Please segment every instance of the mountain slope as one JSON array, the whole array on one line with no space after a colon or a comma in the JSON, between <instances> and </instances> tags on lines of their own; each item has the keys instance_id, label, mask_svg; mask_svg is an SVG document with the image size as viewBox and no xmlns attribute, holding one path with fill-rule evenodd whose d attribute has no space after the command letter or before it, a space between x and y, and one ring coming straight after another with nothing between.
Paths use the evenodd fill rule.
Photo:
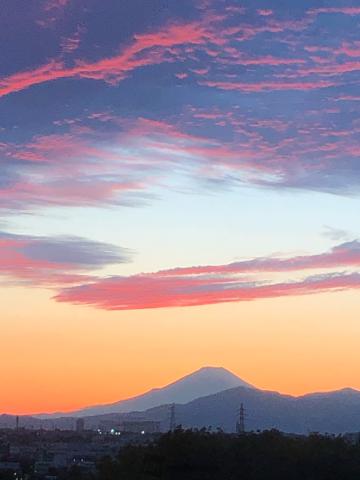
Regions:
<instances>
[{"instance_id":1,"label":"mountain slope","mask_svg":"<svg viewBox=\"0 0 360 480\"><path fill-rule=\"evenodd\" d=\"M200 397L205 396L236 387L241 386L249 388L253 388L252 386L224 368L218 367L204 367L162 388L157 388L138 396L111 404L95 406L90 407L67 414L38 415L38 418L52 418L62 416L74 416L78 417L107 414L108 413L124 413L134 411L143 411L161 405L171 403L185 403Z\"/></svg>"},{"instance_id":2,"label":"mountain slope","mask_svg":"<svg viewBox=\"0 0 360 480\"><path fill-rule=\"evenodd\" d=\"M205 426L219 427L229 432L235 431L238 410L241 403L245 405L246 413L245 422L247 430L261 430L275 428L285 432L304 434L316 431L324 433L328 432L336 434L352 431L360 431L360 392L348 389L320 394L312 394L299 397L294 397L273 392L238 387L209 396L197 399L184 405L176 405L176 412L177 422L185 427L198 428ZM154 409L145 414L153 419L163 413L161 409ZM165 424L166 424L166 417L162 417Z\"/></svg>"},{"instance_id":3,"label":"mountain slope","mask_svg":"<svg viewBox=\"0 0 360 480\"><path fill-rule=\"evenodd\" d=\"M338 434L348 432L360 432L360 392L352 389L345 389L333 392L311 394L299 397L294 397L273 392L244 387L236 387L210 395L201 397L184 404L176 404L175 408L176 422L186 428L219 427L228 432L234 432L237 419L237 414L240 404L244 404L246 412L245 421L246 430L251 431L275 428L285 432L303 434L314 432ZM101 426L115 427L125 420L152 420L160 422L162 431L167 431L169 427L169 403L142 411L136 411L125 413L110 413L85 417L86 428L95 429ZM44 419L28 417L20 417L21 426L37 428L51 428L70 429L74 428L76 417L68 417ZM5 426L15 428L15 416L0 416L0 427Z\"/></svg>"}]
</instances>

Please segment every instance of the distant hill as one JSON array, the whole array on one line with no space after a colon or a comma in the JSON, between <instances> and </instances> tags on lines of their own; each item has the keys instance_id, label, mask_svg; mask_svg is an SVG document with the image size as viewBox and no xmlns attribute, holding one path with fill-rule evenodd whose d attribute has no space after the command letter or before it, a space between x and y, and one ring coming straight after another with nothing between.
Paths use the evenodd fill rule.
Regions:
<instances>
[{"instance_id":1,"label":"distant hill","mask_svg":"<svg viewBox=\"0 0 360 480\"><path fill-rule=\"evenodd\" d=\"M331 433L338 434L348 432L360 431L360 391L349 389L326 393L311 394L300 397L294 397L277 393L246 388L238 387L192 401L184 405L176 405L176 418L178 423L185 427L198 428L211 426L213 429L220 428L228 432L235 431L238 410L241 403L245 406L246 413L245 422L247 430L261 430L275 428L284 432L304 434L311 432ZM146 411L146 418L153 419L161 419L166 426L167 417L163 407Z\"/></svg>"},{"instance_id":2,"label":"distant hill","mask_svg":"<svg viewBox=\"0 0 360 480\"><path fill-rule=\"evenodd\" d=\"M298 397L253 388L227 370L207 367L183 378L161 389L156 389L138 397L109 405L94 407L76 412L72 415L43 418L20 416L20 426L38 428L50 428L73 429L78 416L84 417L86 428L95 429L102 425L118 426L123 420L154 420L160 422L162 431L167 431L169 427L169 416L170 404L175 403L176 422L186 428L200 428L205 427L220 428L227 432L234 432L240 403L243 403L246 411L245 424L247 430L252 431L276 428L284 432L306 434L310 432L331 433L360 432L360 391L348 389L331 392L310 394ZM14 416L4 415L0 417L0 427L14 428L16 423Z\"/></svg>"},{"instance_id":3,"label":"distant hill","mask_svg":"<svg viewBox=\"0 0 360 480\"><path fill-rule=\"evenodd\" d=\"M175 408L177 424L181 424L185 428L199 428L211 426L213 430L220 428L227 432L234 432L240 403L243 403L246 411L245 426L248 431L264 430L273 428L290 433L307 434L311 432L329 433L338 434L348 432L360 432L360 391L348 389L327 393L311 394L299 397L295 397L274 392L257 390L244 387L238 387L194 400L185 404L177 404ZM166 431L169 427L169 405L164 405L141 412L132 412L125 414L111 414L98 416L86 417L85 422L88 428L94 428L103 423L118 425L124 418L136 420L142 419L160 421L162 430Z\"/></svg>"},{"instance_id":4,"label":"distant hill","mask_svg":"<svg viewBox=\"0 0 360 480\"><path fill-rule=\"evenodd\" d=\"M81 417L106 414L111 413L124 413L134 411L143 411L161 405L172 403L186 403L197 398L240 386L252 388L252 386L235 375L231 372L221 367L204 367L162 388L157 388L138 396L110 404L88 407L84 409L64 414L61 413L40 415L35 416L39 418L55 418L61 416Z\"/></svg>"}]
</instances>

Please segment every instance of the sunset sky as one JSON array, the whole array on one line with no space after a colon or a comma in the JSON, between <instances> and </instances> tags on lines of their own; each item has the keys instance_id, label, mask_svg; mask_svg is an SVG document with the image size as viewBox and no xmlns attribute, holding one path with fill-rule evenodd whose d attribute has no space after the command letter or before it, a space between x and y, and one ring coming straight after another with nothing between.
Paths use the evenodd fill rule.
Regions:
<instances>
[{"instance_id":1,"label":"sunset sky","mask_svg":"<svg viewBox=\"0 0 360 480\"><path fill-rule=\"evenodd\" d=\"M0 13L0 319L0 413L27 413L61 411L119 400L165 384L205 365L224 366L257 387L294 394L350 387L360 389L360 161L360 3L355 0L20 0L3 0Z\"/></svg>"}]
</instances>

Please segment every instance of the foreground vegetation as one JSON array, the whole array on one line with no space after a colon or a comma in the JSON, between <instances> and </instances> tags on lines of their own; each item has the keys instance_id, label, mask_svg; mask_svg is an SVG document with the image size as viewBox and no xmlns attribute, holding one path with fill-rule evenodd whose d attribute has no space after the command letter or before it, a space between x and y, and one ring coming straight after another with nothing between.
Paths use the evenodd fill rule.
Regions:
<instances>
[{"instance_id":1,"label":"foreground vegetation","mask_svg":"<svg viewBox=\"0 0 360 480\"><path fill-rule=\"evenodd\" d=\"M335 480L360 479L360 446L350 445L341 437L333 438L315 435L307 437L288 437L276 431L236 436L200 431L196 432L180 430L163 435L156 444L145 446L130 446L121 451L117 459L105 458L99 463L98 480L146 480L151 479L174 480L230 480L234 479L253 480L267 479L288 480Z\"/></svg>"},{"instance_id":2,"label":"foreground vegetation","mask_svg":"<svg viewBox=\"0 0 360 480\"><path fill-rule=\"evenodd\" d=\"M174 432L159 436L151 443L146 443L147 439L141 438L143 445L131 445L122 448L116 457L104 457L96 464L96 469L77 466L67 469L55 469L51 472L51 479L62 480L273 480L360 480L360 444L352 445L343 438L314 435L308 437L284 435L276 431L238 435L231 435L220 432L212 433L206 430L196 431L178 429ZM37 474L33 464L29 458L27 463L21 462L23 474L18 476L11 471L7 472L0 470L0 480L45 480L50 476Z\"/></svg>"}]
</instances>

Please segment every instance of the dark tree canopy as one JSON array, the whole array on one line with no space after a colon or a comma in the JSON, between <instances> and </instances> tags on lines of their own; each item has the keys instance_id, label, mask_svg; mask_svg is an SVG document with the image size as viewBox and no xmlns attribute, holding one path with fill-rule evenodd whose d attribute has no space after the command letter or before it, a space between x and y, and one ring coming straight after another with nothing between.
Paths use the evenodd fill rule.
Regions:
<instances>
[{"instance_id":1,"label":"dark tree canopy","mask_svg":"<svg viewBox=\"0 0 360 480\"><path fill-rule=\"evenodd\" d=\"M352 480L360 478L360 447L351 445L340 437L332 438L315 435L307 437L288 437L276 431L270 431L259 434L248 434L240 436L226 435L220 432L212 433L205 431L188 431L178 430L162 436L156 444L145 446L130 446L120 452L116 461L108 458L102 460L98 467L98 480L148 480L152 479L171 480L309 480Z\"/></svg>"}]
</instances>

